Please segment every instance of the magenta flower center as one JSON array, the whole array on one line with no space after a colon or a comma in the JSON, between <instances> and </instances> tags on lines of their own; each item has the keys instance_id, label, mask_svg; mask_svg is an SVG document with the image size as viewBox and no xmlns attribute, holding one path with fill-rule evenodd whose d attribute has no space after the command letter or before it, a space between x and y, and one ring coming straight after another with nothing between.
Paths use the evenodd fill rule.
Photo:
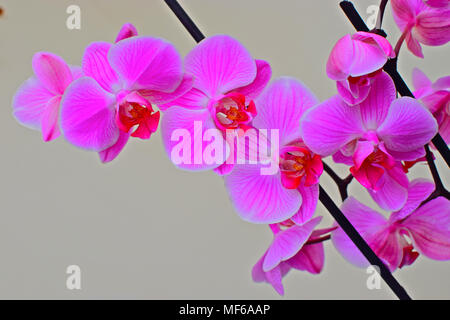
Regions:
<instances>
[{"instance_id":1,"label":"magenta flower center","mask_svg":"<svg viewBox=\"0 0 450 320\"><path fill-rule=\"evenodd\" d=\"M386 170L392 169L395 165L395 160L389 154L382 150L379 146L375 146L374 151L367 156L359 166L356 162L355 165L350 168L350 171L357 180L364 186L373 190L377 190L379 187L378 183L381 178Z\"/></svg>"},{"instance_id":2,"label":"magenta flower center","mask_svg":"<svg viewBox=\"0 0 450 320\"><path fill-rule=\"evenodd\" d=\"M349 76L348 79L349 83L356 85L363 86L365 86L370 85L370 84L373 79L374 78L382 72L382 69L380 69L366 75L355 77Z\"/></svg>"},{"instance_id":3,"label":"magenta flower center","mask_svg":"<svg viewBox=\"0 0 450 320\"><path fill-rule=\"evenodd\" d=\"M303 182L306 186L310 186L318 182L318 178L321 174L323 170L323 165L320 156L311 152L306 146L293 145L282 148L280 155L280 161L279 165L281 173L282 182L284 187L290 189L296 189Z\"/></svg>"},{"instance_id":4,"label":"magenta flower center","mask_svg":"<svg viewBox=\"0 0 450 320\"><path fill-rule=\"evenodd\" d=\"M128 133L132 130L133 126L137 128L131 133L131 136L138 137L142 139L148 139L152 133L156 131L159 121L159 112L154 112L151 104L143 105L137 102L131 102L125 101L120 104L118 108L117 115L117 123L121 131Z\"/></svg>"},{"instance_id":5,"label":"magenta flower center","mask_svg":"<svg viewBox=\"0 0 450 320\"><path fill-rule=\"evenodd\" d=\"M251 99L247 105L246 102L246 97L242 94L233 92L226 95L215 104L213 110L215 122L218 128L223 129L221 130L232 129L245 128L252 120L256 114L256 108L254 103Z\"/></svg>"}]
</instances>

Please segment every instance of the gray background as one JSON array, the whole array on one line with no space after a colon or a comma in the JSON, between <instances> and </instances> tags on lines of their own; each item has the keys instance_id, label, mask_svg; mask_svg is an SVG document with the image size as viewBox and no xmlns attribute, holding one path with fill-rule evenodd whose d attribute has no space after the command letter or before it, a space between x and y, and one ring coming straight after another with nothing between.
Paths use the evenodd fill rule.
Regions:
<instances>
[{"instance_id":1,"label":"gray background","mask_svg":"<svg viewBox=\"0 0 450 320\"><path fill-rule=\"evenodd\" d=\"M165 155L159 132L149 141L132 140L114 163L102 165L95 154L75 148L62 139L44 144L39 133L20 126L11 116L11 99L18 86L32 74L31 59L35 51L45 50L59 54L72 64L79 64L85 47L92 41L113 41L122 23L133 22L141 34L163 37L174 43L184 56L195 43L161 0L94 0L88 1L0 0L6 14L0 18L0 252L0 298L146 298L227 298L270 299L279 297L269 285L256 284L251 281L250 270L272 239L268 228L243 222L233 211L221 179L211 172L190 173L177 170ZM228 33L241 41L255 57L270 60L274 76L291 75L302 80L323 100L335 93L335 84L324 75L325 63L332 46L339 37L354 30L338 8L338 1L200 0L183 0L183 4L205 34ZM366 289L367 273L346 262L334 249L331 243L326 243L326 263L323 273L318 276L293 271L284 279L287 299L363 299L390 299L395 297L383 283L381 290ZM414 265L396 272L396 276L414 298L450 298L449 264L420 257ZM408 84L413 66L420 66L433 80L448 73L448 58L450 51L448 46L437 48L425 47L425 60L418 59L402 48L399 67ZM82 290L66 290L66 267L73 263L82 268ZM74 3L81 7L81 30L67 30L66 25L66 7ZM387 8L385 27L394 43L400 35ZM356 182L349 189L365 203L374 206L373 202ZM339 199L336 189L325 173L320 181L335 199ZM355 1L358 9L367 19L366 8L378 0ZM323 227L332 223L324 208L320 205L317 213L325 216ZM425 167L413 169L413 176L429 176ZM439 158L438 165L444 176L446 167ZM343 175L349 169L338 166L338 171Z\"/></svg>"}]
</instances>

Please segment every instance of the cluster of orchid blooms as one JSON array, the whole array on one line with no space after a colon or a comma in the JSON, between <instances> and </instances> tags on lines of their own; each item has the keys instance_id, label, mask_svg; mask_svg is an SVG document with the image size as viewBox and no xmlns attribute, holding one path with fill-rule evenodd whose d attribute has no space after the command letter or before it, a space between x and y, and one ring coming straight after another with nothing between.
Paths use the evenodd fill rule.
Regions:
<instances>
[{"instance_id":1,"label":"cluster of orchid blooms","mask_svg":"<svg viewBox=\"0 0 450 320\"><path fill-rule=\"evenodd\" d=\"M386 62L398 55L401 43L405 42L413 54L423 58L421 45L444 45L450 40L450 10L448 0L391 0L392 11L403 36L394 50L385 38L373 32L357 32L339 39L332 50L326 66L327 76L336 82L338 94L321 103L304 84L295 79L284 77L271 81L271 68L268 62L254 59L238 41L226 35L211 36L201 41L183 60L172 44L162 39L139 35L132 24L122 26L115 43L95 42L86 48L80 67L70 66L60 57L48 52L35 53L32 62L34 74L19 88L13 100L14 117L22 124L41 131L44 141L51 141L61 135L70 143L80 148L97 152L102 162L109 162L117 157L131 136L148 140L157 129L161 118L161 133L166 151L170 156L180 143L173 135L181 128L190 134L204 136L208 129L214 129L221 134L213 136L226 146L220 161L208 162L198 159L196 154L183 154L191 161L177 162L177 166L186 170L212 170L223 178L235 210L245 221L268 225L273 234L273 241L252 270L253 280L269 282L280 295L284 293L282 278L292 269L304 270L314 274L320 273L324 264L323 241L331 238L337 250L349 261L360 266L367 266L367 261L339 226L317 229L322 217L314 217L319 195L319 180L323 170L322 158L332 156L333 161L347 165L351 174L368 192L381 209L391 212L388 218L350 196L343 202L341 210L391 271L413 263L420 253L435 260L450 260L450 202L443 196L426 201L435 188L435 184L422 178L409 181L407 171L412 165L425 159L425 146L439 132L446 142L450 142L450 76L432 82L417 68L413 75L416 99L396 96L396 88L390 76L382 70ZM229 151L236 144L225 133L240 131L236 139L243 138L250 129L277 129L277 137L254 137L257 141L280 146L267 156L277 162L279 170L272 174L260 174L264 163L236 163ZM196 141L183 141L196 150ZM206 153L208 146L200 145L200 153Z\"/></svg>"}]
</instances>

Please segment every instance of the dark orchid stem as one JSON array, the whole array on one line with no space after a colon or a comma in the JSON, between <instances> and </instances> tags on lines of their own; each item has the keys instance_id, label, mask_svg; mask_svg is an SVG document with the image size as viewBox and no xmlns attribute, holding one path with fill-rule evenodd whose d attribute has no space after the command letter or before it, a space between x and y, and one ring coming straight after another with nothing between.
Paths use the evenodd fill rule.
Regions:
<instances>
[{"instance_id":1,"label":"dark orchid stem","mask_svg":"<svg viewBox=\"0 0 450 320\"><path fill-rule=\"evenodd\" d=\"M381 30L384 14L385 10L388 0L381 0L380 6L379 7L379 11L377 19L376 26L375 28L378 30Z\"/></svg>"},{"instance_id":2,"label":"dark orchid stem","mask_svg":"<svg viewBox=\"0 0 450 320\"><path fill-rule=\"evenodd\" d=\"M204 39L205 37L203 34L189 16L184 10L178 2L179 1L173 0L164 0L165 2L173 12L186 29L194 39L197 43Z\"/></svg>"},{"instance_id":3,"label":"dark orchid stem","mask_svg":"<svg viewBox=\"0 0 450 320\"><path fill-rule=\"evenodd\" d=\"M324 162L323 161L323 166L325 171L332 179L335 182L338 187L342 201L344 201L347 197L348 199L348 193L347 189L349 184L350 184L353 179L353 175L349 174L346 178L342 179L335 173L333 169Z\"/></svg>"},{"instance_id":4,"label":"dark orchid stem","mask_svg":"<svg viewBox=\"0 0 450 320\"><path fill-rule=\"evenodd\" d=\"M379 268L380 275L386 283L392 290L400 300L411 300L411 298L406 291L394 277L387 266L386 266L374 252L349 221L332 200L323 188L320 186L319 198L322 203L332 215L341 228L344 230L347 235L357 247L362 254L366 257L370 264Z\"/></svg>"},{"instance_id":5,"label":"dark orchid stem","mask_svg":"<svg viewBox=\"0 0 450 320\"><path fill-rule=\"evenodd\" d=\"M435 164L433 158L433 156L428 145L425 145L426 157L427 162L430 168L431 173L436 186L436 189L444 189L444 187L440 178Z\"/></svg>"},{"instance_id":6,"label":"dark orchid stem","mask_svg":"<svg viewBox=\"0 0 450 320\"><path fill-rule=\"evenodd\" d=\"M347 197L348 199L348 195L347 188L349 184L350 184L353 179L354 178L352 174L349 174L347 177L342 180L342 185L346 187L341 187L346 189L342 192L342 198L343 202Z\"/></svg>"},{"instance_id":7,"label":"dark orchid stem","mask_svg":"<svg viewBox=\"0 0 450 320\"><path fill-rule=\"evenodd\" d=\"M411 91L406 84L397 70L397 58L388 61L383 68L391 77L395 84L396 88L400 95L404 96L415 97ZM358 31L368 31L368 28L353 5L350 1L341 1L340 6L354 27ZM446 143L438 133L432 140L433 143L449 167L450 167L450 152Z\"/></svg>"},{"instance_id":8,"label":"dark orchid stem","mask_svg":"<svg viewBox=\"0 0 450 320\"><path fill-rule=\"evenodd\" d=\"M340 4L341 9L342 9L357 31L369 32L370 30L369 29L350 1L341 1Z\"/></svg>"},{"instance_id":9,"label":"dark orchid stem","mask_svg":"<svg viewBox=\"0 0 450 320\"><path fill-rule=\"evenodd\" d=\"M438 151L439 151L446 162L447 166L450 167L450 152L446 143L439 133L431 140L431 141Z\"/></svg>"},{"instance_id":10,"label":"dark orchid stem","mask_svg":"<svg viewBox=\"0 0 450 320\"><path fill-rule=\"evenodd\" d=\"M409 300L411 299L402 286L398 283L389 270L377 256L344 215L322 187L320 186L319 199L335 219L339 225L354 243L371 264L379 267L380 271L380 275L397 296L400 299L405 300ZM183 25L197 42L201 41L204 37L203 35L195 24L176 0L165 0L166 3L182 23Z\"/></svg>"},{"instance_id":11,"label":"dark orchid stem","mask_svg":"<svg viewBox=\"0 0 450 320\"><path fill-rule=\"evenodd\" d=\"M433 156L429 148L429 145L425 145L426 157L427 162L431 172L435 185L435 189L431 195L424 201L420 204L422 205L440 196L442 196L448 199L450 199L450 194L445 188L441 180L435 164L433 158Z\"/></svg>"}]
</instances>

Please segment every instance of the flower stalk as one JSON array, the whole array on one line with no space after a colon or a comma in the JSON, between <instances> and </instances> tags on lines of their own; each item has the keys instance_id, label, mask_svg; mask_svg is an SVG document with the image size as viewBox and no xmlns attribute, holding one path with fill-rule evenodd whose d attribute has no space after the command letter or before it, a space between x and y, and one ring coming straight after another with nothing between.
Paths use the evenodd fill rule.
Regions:
<instances>
[{"instance_id":1,"label":"flower stalk","mask_svg":"<svg viewBox=\"0 0 450 320\"><path fill-rule=\"evenodd\" d=\"M331 167L324 162L323 163L324 169L327 173L337 185L340 193L341 199L343 201L348 198L348 193L347 189L349 184L353 181L353 176L354 175L350 174L345 178L343 179L338 176Z\"/></svg>"},{"instance_id":2,"label":"flower stalk","mask_svg":"<svg viewBox=\"0 0 450 320\"><path fill-rule=\"evenodd\" d=\"M433 180L435 184L435 189L431 195L424 201L421 204L421 206L430 201L440 196L442 196L448 199L450 199L450 194L446 189L443 184L434 161L433 156L431 152L428 144L424 146L426 153L426 158Z\"/></svg>"},{"instance_id":3,"label":"flower stalk","mask_svg":"<svg viewBox=\"0 0 450 320\"><path fill-rule=\"evenodd\" d=\"M383 19L386 6L388 2L388 0L381 0L379 8L379 11L375 28L377 30L381 30L382 26Z\"/></svg>"}]
</instances>

